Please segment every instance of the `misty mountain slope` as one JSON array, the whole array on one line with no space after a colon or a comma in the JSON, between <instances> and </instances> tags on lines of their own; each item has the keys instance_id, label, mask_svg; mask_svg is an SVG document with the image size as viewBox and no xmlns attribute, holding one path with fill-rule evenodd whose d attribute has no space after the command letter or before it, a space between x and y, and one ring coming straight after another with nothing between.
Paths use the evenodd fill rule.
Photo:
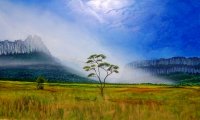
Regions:
<instances>
[{"instance_id":1,"label":"misty mountain slope","mask_svg":"<svg viewBox=\"0 0 200 120\"><path fill-rule=\"evenodd\" d=\"M40 63L49 64L55 64L57 63L54 57L50 55L44 54L46 53L38 52L33 52L31 53L24 53L12 54L4 55L0 55L0 66L16 64L20 65L21 63L21 65L28 64L42 64Z\"/></svg>"},{"instance_id":2,"label":"misty mountain slope","mask_svg":"<svg viewBox=\"0 0 200 120\"><path fill-rule=\"evenodd\" d=\"M88 78L81 77L75 73L73 73L67 68L60 65L44 64L35 64L33 65L26 65L8 66L0 67L0 78L4 80L14 80L31 81L35 81L35 79L39 76L44 76L48 81L57 82L84 82L82 83L89 82L95 82L87 79Z\"/></svg>"},{"instance_id":3,"label":"misty mountain slope","mask_svg":"<svg viewBox=\"0 0 200 120\"><path fill-rule=\"evenodd\" d=\"M173 80L178 83L182 82L185 83L200 83L200 58L196 57L187 58L185 57L172 57L174 58L162 59L149 60L139 61L135 61L131 63L130 63L125 67L132 69L136 68L148 73L149 73L154 76L164 77L164 78L168 79Z\"/></svg>"},{"instance_id":4,"label":"misty mountain slope","mask_svg":"<svg viewBox=\"0 0 200 120\"><path fill-rule=\"evenodd\" d=\"M35 36L29 36L28 38L23 41L24 40L17 40L13 42L7 40L3 41L0 42L0 79L7 80L15 80L34 81L39 76L43 76L50 81L59 82L95 82L84 77L80 77L76 71L71 68L62 65L58 59L52 56L47 48L43 43L39 37Z\"/></svg>"}]
</instances>

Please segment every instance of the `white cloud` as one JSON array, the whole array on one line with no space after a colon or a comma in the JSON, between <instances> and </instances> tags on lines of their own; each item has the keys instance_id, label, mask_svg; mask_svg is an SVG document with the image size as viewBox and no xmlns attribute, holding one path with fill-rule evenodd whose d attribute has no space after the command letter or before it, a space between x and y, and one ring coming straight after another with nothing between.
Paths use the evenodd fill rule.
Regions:
<instances>
[{"instance_id":1,"label":"white cloud","mask_svg":"<svg viewBox=\"0 0 200 120\"><path fill-rule=\"evenodd\" d=\"M99 22L97 23L105 24L109 25L113 21L117 21L122 20L122 16L123 17L120 12L117 11L119 10L128 7L136 2L133 0L114 0L116 1L110 0L90 0L86 1L82 0L72 0L70 1L66 0L66 7L70 9L67 9L73 13L77 14L79 16L88 16L89 19L92 19L90 21L94 20L94 22ZM82 20L86 22L87 22L88 20L87 18L87 20ZM79 18L80 17L76 18L79 19Z\"/></svg>"}]
</instances>

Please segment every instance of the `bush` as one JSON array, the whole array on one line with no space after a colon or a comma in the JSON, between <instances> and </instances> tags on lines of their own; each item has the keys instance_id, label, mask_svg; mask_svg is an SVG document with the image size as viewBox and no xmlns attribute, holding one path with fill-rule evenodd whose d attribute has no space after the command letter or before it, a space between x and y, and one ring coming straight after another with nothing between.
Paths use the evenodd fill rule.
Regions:
<instances>
[{"instance_id":1,"label":"bush","mask_svg":"<svg viewBox=\"0 0 200 120\"><path fill-rule=\"evenodd\" d=\"M40 76L36 79L37 87L36 85L37 89L41 89L39 90L44 89L44 83L47 81L44 77Z\"/></svg>"}]
</instances>

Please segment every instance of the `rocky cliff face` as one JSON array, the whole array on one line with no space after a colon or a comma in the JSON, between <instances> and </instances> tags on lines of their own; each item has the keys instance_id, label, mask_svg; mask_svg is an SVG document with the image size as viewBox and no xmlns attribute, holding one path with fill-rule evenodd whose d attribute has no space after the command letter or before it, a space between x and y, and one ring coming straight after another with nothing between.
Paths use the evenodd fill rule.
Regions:
<instances>
[{"instance_id":1,"label":"rocky cliff face","mask_svg":"<svg viewBox=\"0 0 200 120\"><path fill-rule=\"evenodd\" d=\"M3 40L5 41L0 41L0 55L3 55L18 54L31 53L36 52L40 52L50 55L50 53L46 46L43 43L40 37L36 36L29 36L24 40L16 40L12 42L13 41Z\"/></svg>"},{"instance_id":2,"label":"rocky cliff face","mask_svg":"<svg viewBox=\"0 0 200 120\"><path fill-rule=\"evenodd\" d=\"M180 57L172 57L174 58L164 59L149 60L141 61L136 61L131 63L127 65L127 67L132 68L136 68L141 69L147 72L149 72L153 74L167 74L179 72L195 74L199 74L200 72L200 58L194 57L190 58Z\"/></svg>"}]
</instances>

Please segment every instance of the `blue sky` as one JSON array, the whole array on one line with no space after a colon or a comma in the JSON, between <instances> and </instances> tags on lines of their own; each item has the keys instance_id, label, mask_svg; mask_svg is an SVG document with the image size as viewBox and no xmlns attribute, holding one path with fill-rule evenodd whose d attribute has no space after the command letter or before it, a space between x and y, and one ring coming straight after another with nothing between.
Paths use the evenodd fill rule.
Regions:
<instances>
[{"instance_id":1,"label":"blue sky","mask_svg":"<svg viewBox=\"0 0 200 120\"><path fill-rule=\"evenodd\" d=\"M112 52L116 49L120 54L124 54L131 58L129 60L135 57L146 59L158 58L162 57L183 56L200 56L200 10L200 1L198 0L128 0L9 0L9 2L15 5L26 6L27 8L34 9L42 13L48 11L59 16L63 20L73 24L77 25L81 30L86 31L98 38L100 43L108 48L113 49Z\"/></svg>"}]
</instances>

